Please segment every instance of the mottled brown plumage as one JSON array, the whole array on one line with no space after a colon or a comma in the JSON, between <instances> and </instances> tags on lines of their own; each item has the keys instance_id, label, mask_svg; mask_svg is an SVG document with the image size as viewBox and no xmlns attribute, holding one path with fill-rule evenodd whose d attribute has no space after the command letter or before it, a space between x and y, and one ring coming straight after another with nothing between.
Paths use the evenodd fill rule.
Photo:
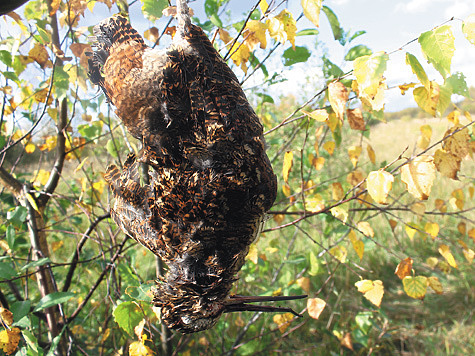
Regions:
<instances>
[{"instance_id":1,"label":"mottled brown plumage","mask_svg":"<svg viewBox=\"0 0 475 356\"><path fill-rule=\"evenodd\" d=\"M157 50L147 47L140 36L122 16L116 16L105 20L94 28L97 48L90 62L90 79L101 87L107 97L117 108L116 112L131 134L143 142L143 148L140 158L129 154L122 170L115 166L109 167L106 176L116 200L111 215L123 231L164 260L168 267L168 273L158 282L154 292L154 304L161 307L163 321L171 328L184 332L194 332L212 327L223 312L239 310L264 310L275 311L288 308L254 307L243 303L257 300L250 298L229 296L229 292L251 244L255 239L267 211L272 205L276 196L276 178L265 152L262 125L247 100L236 77L216 51L202 30L190 23L186 1L180 0L178 4L178 30L170 47L165 50ZM149 185L140 185L138 162L145 162L150 166Z\"/></svg>"}]
</instances>

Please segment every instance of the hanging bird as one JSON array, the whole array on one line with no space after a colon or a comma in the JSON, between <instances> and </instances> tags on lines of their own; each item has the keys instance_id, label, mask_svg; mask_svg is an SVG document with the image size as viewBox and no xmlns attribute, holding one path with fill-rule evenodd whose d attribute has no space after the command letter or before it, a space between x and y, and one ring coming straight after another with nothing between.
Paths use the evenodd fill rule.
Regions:
<instances>
[{"instance_id":1,"label":"hanging bird","mask_svg":"<svg viewBox=\"0 0 475 356\"><path fill-rule=\"evenodd\" d=\"M184 333L196 332L213 327L223 312L244 310L265 311L290 311L297 315L292 309L248 304L253 302L295 299L305 297L250 297L230 295L231 287L244 263L250 245L257 237L266 214L276 198L277 182L265 150L262 125L249 103L235 75L216 51L200 27L191 24L186 0L178 0L177 9L178 27L171 46L165 50L152 49L146 46L142 38L123 16L114 16L103 21L94 27L95 50L89 61L89 74L91 81L99 86L132 136L142 141L143 149L139 157L129 155L122 169L111 165L104 176L111 188L116 201L111 212L114 220L123 231L162 259L168 266L167 274L158 281L153 291L153 303L161 308L162 319L168 327ZM149 165L149 185L141 185L138 168L140 161Z\"/></svg>"}]
</instances>

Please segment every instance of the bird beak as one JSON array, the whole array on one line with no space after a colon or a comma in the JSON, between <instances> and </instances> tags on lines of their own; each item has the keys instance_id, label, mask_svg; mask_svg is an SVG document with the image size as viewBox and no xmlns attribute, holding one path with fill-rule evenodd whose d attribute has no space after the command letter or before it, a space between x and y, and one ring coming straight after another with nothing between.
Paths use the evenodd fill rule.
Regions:
<instances>
[{"instance_id":1,"label":"bird beak","mask_svg":"<svg viewBox=\"0 0 475 356\"><path fill-rule=\"evenodd\" d=\"M293 314L298 317L302 317L302 316L290 308L284 307L279 307L263 305L253 305L247 303L265 302L284 301L291 300L302 299L307 297L307 295L291 296L248 296L232 295L226 300L225 305L224 312L250 311L263 312L289 312Z\"/></svg>"}]
</instances>

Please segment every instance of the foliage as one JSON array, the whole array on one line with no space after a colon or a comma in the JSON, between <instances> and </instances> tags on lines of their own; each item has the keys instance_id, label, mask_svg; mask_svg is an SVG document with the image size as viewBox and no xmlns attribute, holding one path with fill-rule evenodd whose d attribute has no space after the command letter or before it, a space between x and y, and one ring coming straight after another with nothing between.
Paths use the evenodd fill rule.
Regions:
<instances>
[{"instance_id":1,"label":"foliage","mask_svg":"<svg viewBox=\"0 0 475 356\"><path fill-rule=\"evenodd\" d=\"M167 3L161 0L126 1L31 0L22 10L3 16L0 59L2 107L0 125L0 198L2 223L0 227L0 314L2 322L0 346L5 354L31 355L70 354L190 354L363 354L434 353L444 341L436 341L445 330L473 330L473 324L464 324L474 303L473 278L475 231L473 210L475 138L471 114L473 89L468 89L464 74L450 71L455 45L454 27L460 27L465 40L475 44L475 14L462 21L453 20L417 36L398 51L406 51L406 62L415 76L398 85L402 95L412 92L414 103L429 116L444 116L447 128L438 133L432 120L412 129L420 135L412 153L401 151L382 161L374 133L385 117L386 74L394 53L374 52L360 41L364 31L346 32L334 11L320 0L301 0L304 17L294 14L281 3L260 1L241 20L231 19L223 12L229 0L205 0L204 11L209 19L201 24L246 86L263 80L249 96L264 124L269 156L279 180L279 195L259 241L252 247L234 290L235 294L288 295L308 293L308 302L289 302L289 306L301 311L305 318L297 320L292 314L226 314L212 330L194 335L171 334L160 322L158 312L150 303L150 289L162 265L149 253L122 234L109 218L109 192L101 175L109 163L121 164L126 151L138 151L137 142L129 137L115 118L102 95L97 95L87 78L88 36L93 33L88 14L100 8L116 12L139 8L149 22L146 38L157 45L175 32L168 24L160 34L157 28ZM286 71L309 62L318 51L302 39L319 38L319 24L324 16L329 22L333 37L346 49L344 59L323 55L321 61L322 80L309 97L275 97L272 85L283 80L270 61L281 54ZM453 334L454 354L473 354L475 344ZM423 345L413 332L421 330L435 340ZM432 65L442 78L432 81L426 71ZM348 72L334 64L342 61L353 68ZM404 137L384 136L383 141L404 141ZM453 103L454 94L465 97L463 103ZM415 46L419 46L425 58L415 57ZM305 17L313 28L301 28Z\"/></svg>"}]
</instances>

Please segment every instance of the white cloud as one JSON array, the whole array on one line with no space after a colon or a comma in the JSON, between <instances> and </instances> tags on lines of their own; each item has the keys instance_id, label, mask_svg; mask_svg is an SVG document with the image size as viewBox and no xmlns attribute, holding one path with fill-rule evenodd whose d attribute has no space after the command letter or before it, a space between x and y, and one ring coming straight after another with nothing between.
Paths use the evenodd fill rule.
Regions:
<instances>
[{"instance_id":1,"label":"white cloud","mask_svg":"<svg viewBox=\"0 0 475 356\"><path fill-rule=\"evenodd\" d=\"M452 16L464 19L466 17L470 14L475 12L475 2L472 0L457 0L453 1L450 1L448 6L445 11L445 15L448 17L452 17Z\"/></svg>"}]
</instances>

